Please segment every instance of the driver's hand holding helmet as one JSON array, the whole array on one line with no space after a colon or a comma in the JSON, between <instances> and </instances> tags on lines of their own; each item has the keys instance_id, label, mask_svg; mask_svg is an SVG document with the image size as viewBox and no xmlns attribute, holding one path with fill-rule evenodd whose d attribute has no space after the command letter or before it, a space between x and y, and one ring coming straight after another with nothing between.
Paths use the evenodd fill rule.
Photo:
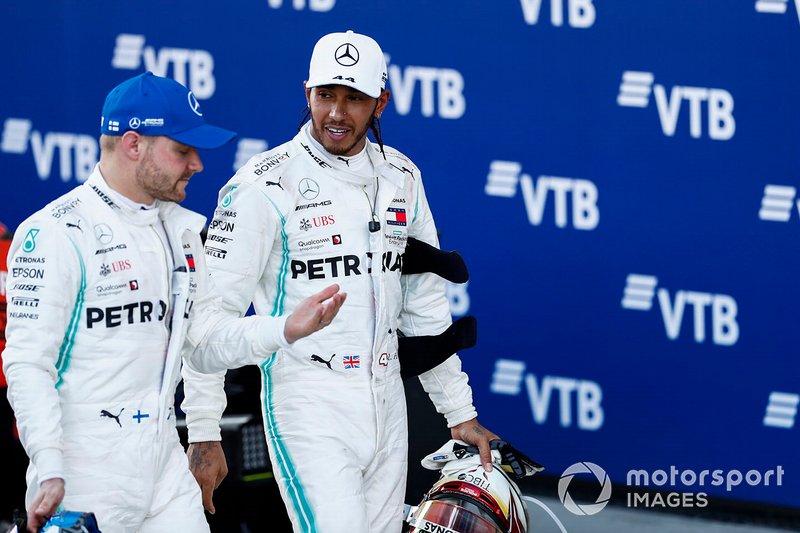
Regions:
<instances>
[{"instance_id":1,"label":"driver's hand holding helmet","mask_svg":"<svg viewBox=\"0 0 800 533\"><path fill-rule=\"evenodd\" d=\"M441 477L426 494L418 506L411 508L408 516L409 532L438 531L445 530L454 533L526 533L528 529L528 513L519 488L510 475L521 478L542 470L541 466L502 440L492 441L492 458L496 467L489 471L484 470L477 448L457 440L450 440L447 444L423 459L422 466L432 470L441 470Z\"/></svg>"}]
</instances>

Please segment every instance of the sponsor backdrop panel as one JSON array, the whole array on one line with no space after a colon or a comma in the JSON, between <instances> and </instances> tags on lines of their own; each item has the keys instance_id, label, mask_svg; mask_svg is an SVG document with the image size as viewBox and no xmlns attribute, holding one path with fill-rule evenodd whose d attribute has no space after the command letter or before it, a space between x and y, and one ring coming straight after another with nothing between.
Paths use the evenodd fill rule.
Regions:
<instances>
[{"instance_id":1,"label":"sponsor backdrop panel","mask_svg":"<svg viewBox=\"0 0 800 533\"><path fill-rule=\"evenodd\" d=\"M105 94L120 81L148 69L187 84L213 121L239 132L239 138L223 149L203 154L206 170L192 180L186 206L210 216L218 188L252 155L282 142L295 133L305 110L302 86L314 41L326 32L351 29L375 36L386 52L393 98L383 119L384 141L407 153L421 167L444 247L461 251L473 274L468 286L450 286L453 315L474 314L480 319L479 345L463 355L483 421L558 475L573 462L590 461L602 466L617 486L626 483L629 471L776 470L769 486L744 480L737 486L677 482L651 488L705 493L744 501L798 507L800 477L795 420L800 394L797 315L798 271L800 105L796 97L800 20L796 0L625 1L577 0L460 1L246 0L226 8L213 1L125 3L38 1L0 5L0 44L6 81L0 88L0 172L6 193L1 220L12 229L38 207L84 180L97 161L99 116Z\"/></svg>"}]
</instances>

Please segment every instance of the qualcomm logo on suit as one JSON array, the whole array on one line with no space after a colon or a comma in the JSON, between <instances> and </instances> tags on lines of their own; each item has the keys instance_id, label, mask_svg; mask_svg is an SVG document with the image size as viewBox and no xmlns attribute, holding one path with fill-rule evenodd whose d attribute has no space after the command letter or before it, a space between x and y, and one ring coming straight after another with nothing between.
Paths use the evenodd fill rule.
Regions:
<instances>
[{"instance_id":1,"label":"qualcomm logo on suit","mask_svg":"<svg viewBox=\"0 0 800 533\"><path fill-rule=\"evenodd\" d=\"M538 226L543 223L548 199L551 191L554 204L554 221L557 228L565 228L568 224L571 205L571 224L574 229L585 230L595 230L599 224L600 212L597 204L598 196L597 186L592 181L564 177L546 176L539 176L535 183L530 175L521 173L521 164L517 162L496 160L491 162L485 189L486 195L510 198L515 196L518 182L521 189L530 225Z\"/></svg>"},{"instance_id":2,"label":"qualcomm logo on suit","mask_svg":"<svg viewBox=\"0 0 800 533\"><path fill-rule=\"evenodd\" d=\"M148 70L159 76L168 77L168 72L172 66L172 76L176 81L189 88L198 99L208 99L214 95L216 87L216 80L213 73L214 65L214 57L206 50L165 47L158 49L151 46L145 46L145 36L134 34L118 34L111 63L114 68L121 69L138 70L144 61L144 70Z\"/></svg>"},{"instance_id":3,"label":"qualcomm logo on suit","mask_svg":"<svg viewBox=\"0 0 800 533\"><path fill-rule=\"evenodd\" d=\"M558 402L553 401L560 425L565 428L576 425L578 429L592 431L602 428L604 421L604 410L602 404L603 392L601 387L594 381L554 376L545 376L539 379L533 373L526 373L526 363L522 361L503 359L497 359L489 390L494 394L513 396L518 396L523 391L523 382L527 392L534 424L546 424L551 410L551 401L556 395Z\"/></svg>"},{"instance_id":4,"label":"qualcomm logo on suit","mask_svg":"<svg viewBox=\"0 0 800 533\"><path fill-rule=\"evenodd\" d=\"M660 287L657 292L659 306L661 310L667 336L671 340L677 340L680 335L685 310L688 305L693 307L692 319L694 323L694 341L702 344L706 339L706 307L711 308L712 340L715 345L730 346L737 343L739 336L739 326L736 319L738 308L736 300L728 295L691 291L677 290L673 299L668 289ZM657 277L632 273L627 276L621 306L625 309L639 311L650 311L656 294Z\"/></svg>"},{"instance_id":5,"label":"qualcomm logo on suit","mask_svg":"<svg viewBox=\"0 0 800 533\"><path fill-rule=\"evenodd\" d=\"M30 145L38 177L43 181L49 179L53 170L55 155L59 154L57 171L62 181L67 182L74 178L80 182L86 181L98 160L99 146L96 138L85 134L58 132L43 133L33 129L32 120L20 118L5 118L0 139L0 152L11 154L26 154Z\"/></svg>"},{"instance_id":6,"label":"qualcomm logo on suit","mask_svg":"<svg viewBox=\"0 0 800 533\"><path fill-rule=\"evenodd\" d=\"M728 141L735 135L736 123L733 115L734 103L733 95L724 89L687 86L673 86L667 95L667 90L662 84L654 84L654 73L639 71L624 71L617 100L618 106L648 108L651 91L654 97L663 134L670 137L675 135L684 101L688 101L689 123L689 131L692 138L701 138L703 134L703 108L706 108L707 122L707 135L711 140Z\"/></svg>"}]
</instances>

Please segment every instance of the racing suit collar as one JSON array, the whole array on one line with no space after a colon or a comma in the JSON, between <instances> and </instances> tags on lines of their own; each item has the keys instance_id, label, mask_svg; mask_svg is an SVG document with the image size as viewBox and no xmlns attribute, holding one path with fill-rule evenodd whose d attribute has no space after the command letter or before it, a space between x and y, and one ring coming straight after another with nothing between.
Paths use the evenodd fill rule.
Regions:
<instances>
[{"instance_id":1,"label":"racing suit collar","mask_svg":"<svg viewBox=\"0 0 800 533\"><path fill-rule=\"evenodd\" d=\"M206 218L199 214L184 208L173 202L159 202L159 212L158 214L168 231L174 230L178 234L186 230L199 234L205 226Z\"/></svg>"},{"instance_id":2,"label":"racing suit collar","mask_svg":"<svg viewBox=\"0 0 800 533\"><path fill-rule=\"evenodd\" d=\"M349 170L344 163L338 160L331 154L310 134L311 122L308 121L294 139L309 147L314 153L305 153L310 158L318 157L332 170L331 174L339 179L358 185L365 185L371 183L375 176L384 177L397 188L402 187L405 179L403 172L390 165L373 143L367 140L366 147L367 154L372 164L374 174L370 175L356 174Z\"/></svg>"},{"instance_id":3,"label":"racing suit collar","mask_svg":"<svg viewBox=\"0 0 800 533\"><path fill-rule=\"evenodd\" d=\"M99 168L99 164L97 164L87 180L86 185L92 188L97 195L98 199L112 209L116 210L124 220L135 225L141 226L152 225L158 221L159 212L161 202L156 201L155 205L150 209L138 209L131 206L129 202L124 202L120 200L120 194L112 189L107 183L101 173Z\"/></svg>"},{"instance_id":4,"label":"racing suit collar","mask_svg":"<svg viewBox=\"0 0 800 533\"><path fill-rule=\"evenodd\" d=\"M206 220L203 216L188 210L173 202L155 201L154 206L148 209L133 208L130 203L120 200L120 194L109 187L99 169L99 165L96 165L86 182L94 191L101 202L110 208L115 210L127 221L138 226L154 225L160 218L168 230L174 228L178 234L187 229L198 234L202 230Z\"/></svg>"}]
</instances>

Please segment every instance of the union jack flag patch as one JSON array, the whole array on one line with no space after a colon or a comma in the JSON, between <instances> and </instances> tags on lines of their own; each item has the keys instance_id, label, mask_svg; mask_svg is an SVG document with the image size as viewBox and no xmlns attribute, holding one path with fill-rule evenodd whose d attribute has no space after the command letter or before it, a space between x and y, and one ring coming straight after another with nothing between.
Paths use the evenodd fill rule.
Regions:
<instances>
[{"instance_id":1,"label":"union jack flag patch","mask_svg":"<svg viewBox=\"0 0 800 533\"><path fill-rule=\"evenodd\" d=\"M360 355L347 355L343 357L343 364L345 369L360 368Z\"/></svg>"}]
</instances>

